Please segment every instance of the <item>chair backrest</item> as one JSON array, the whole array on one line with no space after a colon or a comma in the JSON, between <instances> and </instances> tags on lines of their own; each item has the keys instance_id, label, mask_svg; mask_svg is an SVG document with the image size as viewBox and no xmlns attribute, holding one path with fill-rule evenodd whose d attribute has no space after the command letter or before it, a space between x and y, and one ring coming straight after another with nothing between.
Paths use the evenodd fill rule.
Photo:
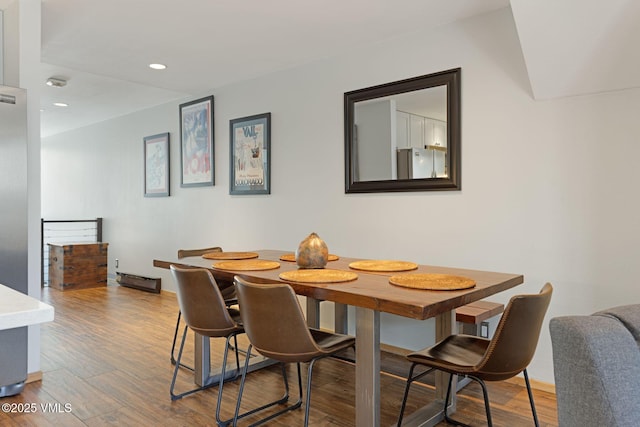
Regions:
<instances>
[{"instance_id":1,"label":"chair backrest","mask_svg":"<svg viewBox=\"0 0 640 427\"><path fill-rule=\"evenodd\" d=\"M213 337L223 337L241 328L232 318L226 306L223 298L214 278L208 270L197 268L184 269L171 265L170 269L176 285L179 306L183 317L190 328L201 335Z\"/></svg>"},{"instance_id":2,"label":"chair backrest","mask_svg":"<svg viewBox=\"0 0 640 427\"><path fill-rule=\"evenodd\" d=\"M244 329L251 343L259 353L282 362L305 362L311 360L321 352L310 332L296 296L292 288L286 284L255 284L236 276L234 280Z\"/></svg>"},{"instance_id":3,"label":"chair backrest","mask_svg":"<svg viewBox=\"0 0 640 427\"><path fill-rule=\"evenodd\" d=\"M552 296L553 288L551 284L547 282L538 294L518 295L511 298L499 322L493 338L486 351L485 355L476 368L482 378L488 380L502 380L510 378L520 373L527 367L534 355L537 345L543 321Z\"/></svg>"},{"instance_id":4,"label":"chair backrest","mask_svg":"<svg viewBox=\"0 0 640 427\"><path fill-rule=\"evenodd\" d=\"M179 259L192 256L200 256L207 253L216 252L222 252L222 247L208 247L210 248L194 249L179 249L177 255Z\"/></svg>"}]
</instances>

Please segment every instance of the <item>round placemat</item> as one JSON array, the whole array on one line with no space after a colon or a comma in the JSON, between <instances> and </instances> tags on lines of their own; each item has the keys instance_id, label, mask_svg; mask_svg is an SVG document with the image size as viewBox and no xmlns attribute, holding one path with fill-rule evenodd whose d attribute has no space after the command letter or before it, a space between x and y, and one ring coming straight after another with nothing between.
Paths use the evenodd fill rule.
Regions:
<instances>
[{"instance_id":1,"label":"round placemat","mask_svg":"<svg viewBox=\"0 0 640 427\"><path fill-rule=\"evenodd\" d=\"M348 271L335 270L329 269L301 269L284 272L279 274L279 277L283 280L306 283L335 283L352 281L358 278L356 273Z\"/></svg>"},{"instance_id":2,"label":"round placemat","mask_svg":"<svg viewBox=\"0 0 640 427\"><path fill-rule=\"evenodd\" d=\"M288 253L280 256L279 260L290 262L296 262L295 255L295 253ZM328 261L335 261L339 259L338 255L330 254L328 256Z\"/></svg>"},{"instance_id":3,"label":"round placemat","mask_svg":"<svg viewBox=\"0 0 640 427\"><path fill-rule=\"evenodd\" d=\"M395 260L363 260L349 263L349 267L358 270L377 272L393 272L414 270L418 268L417 263Z\"/></svg>"},{"instance_id":4,"label":"round placemat","mask_svg":"<svg viewBox=\"0 0 640 427\"><path fill-rule=\"evenodd\" d=\"M225 270L240 270L249 271L268 270L275 269L280 267L280 263L276 261L261 260L251 259L246 260L239 260L223 261L213 264L214 268Z\"/></svg>"},{"instance_id":5,"label":"round placemat","mask_svg":"<svg viewBox=\"0 0 640 427\"><path fill-rule=\"evenodd\" d=\"M201 256L206 259L221 260L240 260L247 259L258 258L259 254L254 252L213 252L207 253Z\"/></svg>"},{"instance_id":6,"label":"round placemat","mask_svg":"<svg viewBox=\"0 0 640 427\"><path fill-rule=\"evenodd\" d=\"M390 277L389 282L394 285L403 287L427 290L459 290L473 288L477 283L472 279L460 276L441 274L426 274L414 273L410 274L398 275Z\"/></svg>"}]
</instances>

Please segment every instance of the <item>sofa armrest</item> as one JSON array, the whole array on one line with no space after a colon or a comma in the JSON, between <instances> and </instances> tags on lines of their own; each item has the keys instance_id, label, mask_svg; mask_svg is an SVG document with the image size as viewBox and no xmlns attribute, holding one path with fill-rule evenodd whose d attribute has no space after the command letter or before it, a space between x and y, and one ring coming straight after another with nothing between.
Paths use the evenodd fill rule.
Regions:
<instances>
[{"instance_id":1,"label":"sofa armrest","mask_svg":"<svg viewBox=\"0 0 640 427\"><path fill-rule=\"evenodd\" d=\"M559 427L612 426L637 426L640 419L640 352L634 338L621 322L614 318L603 316L567 316L550 319L550 330L552 343Z\"/></svg>"},{"instance_id":2,"label":"sofa armrest","mask_svg":"<svg viewBox=\"0 0 640 427\"><path fill-rule=\"evenodd\" d=\"M640 304L630 305L620 306L594 313L594 315L602 315L616 318L630 331L639 347L640 349Z\"/></svg>"}]
</instances>

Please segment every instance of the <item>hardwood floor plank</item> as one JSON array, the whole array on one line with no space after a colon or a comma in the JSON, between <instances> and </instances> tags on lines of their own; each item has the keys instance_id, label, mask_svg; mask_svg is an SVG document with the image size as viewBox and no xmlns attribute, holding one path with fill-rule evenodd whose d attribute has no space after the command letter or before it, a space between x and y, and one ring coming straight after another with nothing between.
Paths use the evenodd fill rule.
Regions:
<instances>
[{"instance_id":1,"label":"hardwood floor plank","mask_svg":"<svg viewBox=\"0 0 640 427\"><path fill-rule=\"evenodd\" d=\"M119 402L111 396L101 392L88 382L65 369L62 369L45 373L47 380L43 381L42 388L58 402L71 405L73 414L82 420L106 413L116 409L121 406Z\"/></svg>"},{"instance_id":2,"label":"hardwood floor plank","mask_svg":"<svg viewBox=\"0 0 640 427\"><path fill-rule=\"evenodd\" d=\"M82 426L215 426L214 414L218 390L214 387L172 402L169 395L169 387L173 371L169 354L178 308L175 295L170 293L154 294L117 286L66 291L44 288L43 300L56 308L56 321L42 325L42 382L29 383L21 395L1 399L2 402L71 405L70 413L0 413L0 425L45 427L62 425L71 427ZM353 426L355 417L355 370L353 364L335 359L323 359L315 365L310 416L310 424L314 426ZM533 426L526 390L521 385L502 382L488 384L495 426ZM381 375L381 426L393 425L396 421L404 389L404 376L408 371L408 365L402 357L384 353L382 367L390 373ZM279 366L275 365L250 374L247 380L243 408L253 407L281 395L282 383ZM459 393L457 418L474 426L486 426L482 396L479 386L470 385ZM557 423L555 394L536 390L534 394L541 426L556 427ZM407 407L407 414L430 401L435 397L427 375L426 384L414 383ZM240 380L225 384L222 408L223 417L230 417L233 413ZM272 420L268 425L287 427L303 424L304 407ZM177 387L182 390L193 387L193 373L180 368ZM212 345L212 370L219 366L224 340L213 340ZM291 390L291 402L297 397L296 371L293 365L287 368ZM193 364L193 334L189 333L184 356L184 363ZM241 420L240 425L245 426L266 414L261 414ZM247 347L246 336L240 336L241 347ZM303 365L303 382L306 381L307 366Z\"/></svg>"}]
</instances>

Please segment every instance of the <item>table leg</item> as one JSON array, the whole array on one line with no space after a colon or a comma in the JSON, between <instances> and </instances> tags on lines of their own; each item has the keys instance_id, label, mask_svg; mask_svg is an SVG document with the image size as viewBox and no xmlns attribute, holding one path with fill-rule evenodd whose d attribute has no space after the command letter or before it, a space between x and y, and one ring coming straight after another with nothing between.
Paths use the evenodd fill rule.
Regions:
<instances>
[{"instance_id":1,"label":"table leg","mask_svg":"<svg viewBox=\"0 0 640 427\"><path fill-rule=\"evenodd\" d=\"M448 375L436 370L435 383L435 390L436 400L422 407L403 419L403 427L407 426L416 427L431 427L436 425L445 418L443 409L448 383ZM456 324L454 311L450 311L441 314L435 317L436 323L436 342L437 342L454 333ZM451 401L448 407L448 414L454 414L456 407L456 396L454 392L451 397ZM452 389L456 391L456 377L454 377Z\"/></svg>"},{"instance_id":2,"label":"table leg","mask_svg":"<svg viewBox=\"0 0 640 427\"><path fill-rule=\"evenodd\" d=\"M200 387L205 385L210 375L210 345L209 338L195 333L194 340L194 383Z\"/></svg>"},{"instance_id":3,"label":"table leg","mask_svg":"<svg viewBox=\"0 0 640 427\"><path fill-rule=\"evenodd\" d=\"M436 317L436 335L435 340L438 342L455 333L456 323L455 311L449 311L437 316ZM443 403L446 397L449 375L440 371L436 371L435 385L436 387L436 398L439 402ZM449 407L449 412L454 413L456 409L456 394L452 393L451 400ZM454 375L452 386L452 390L457 390L457 377Z\"/></svg>"},{"instance_id":4,"label":"table leg","mask_svg":"<svg viewBox=\"0 0 640 427\"><path fill-rule=\"evenodd\" d=\"M356 375L356 383L355 387L356 399L355 403L356 411L356 427L380 427L380 312L356 306L356 362L355 367Z\"/></svg>"},{"instance_id":5,"label":"table leg","mask_svg":"<svg viewBox=\"0 0 640 427\"><path fill-rule=\"evenodd\" d=\"M322 301L310 297L306 297L306 310L307 326L315 328L320 328L320 302ZM348 322L347 305L345 304L334 303L334 332L339 333L346 334L348 330Z\"/></svg>"},{"instance_id":6,"label":"table leg","mask_svg":"<svg viewBox=\"0 0 640 427\"><path fill-rule=\"evenodd\" d=\"M334 330L336 333L347 334L348 330L348 312L346 304L334 303Z\"/></svg>"},{"instance_id":7,"label":"table leg","mask_svg":"<svg viewBox=\"0 0 640 427\"><path fill-rule=\"evenodd\" d=\"M194 341L194 381L196 385L200 387L217 385L220 381L221 377L221 371L212 374L210 360L210 339L199 334L195 334ZM257 354L252 356L248 369L248 373L277 363L276 361ZM235 362L233 369L226 370L224 382L236 376ZM247 354L242 349L242 353Z\"/></svg>"},{"instance_id":8,"label":"table leg","mask_svg":"<svg viewBox=\"0 0 640 427\"><path fill-rule=\"evenodd\" d=\"M318 328L320 321L320 300L315 299L310 297L306 297L306 317L308 326L314 328Z\"/></svg>"}]
</instances>

